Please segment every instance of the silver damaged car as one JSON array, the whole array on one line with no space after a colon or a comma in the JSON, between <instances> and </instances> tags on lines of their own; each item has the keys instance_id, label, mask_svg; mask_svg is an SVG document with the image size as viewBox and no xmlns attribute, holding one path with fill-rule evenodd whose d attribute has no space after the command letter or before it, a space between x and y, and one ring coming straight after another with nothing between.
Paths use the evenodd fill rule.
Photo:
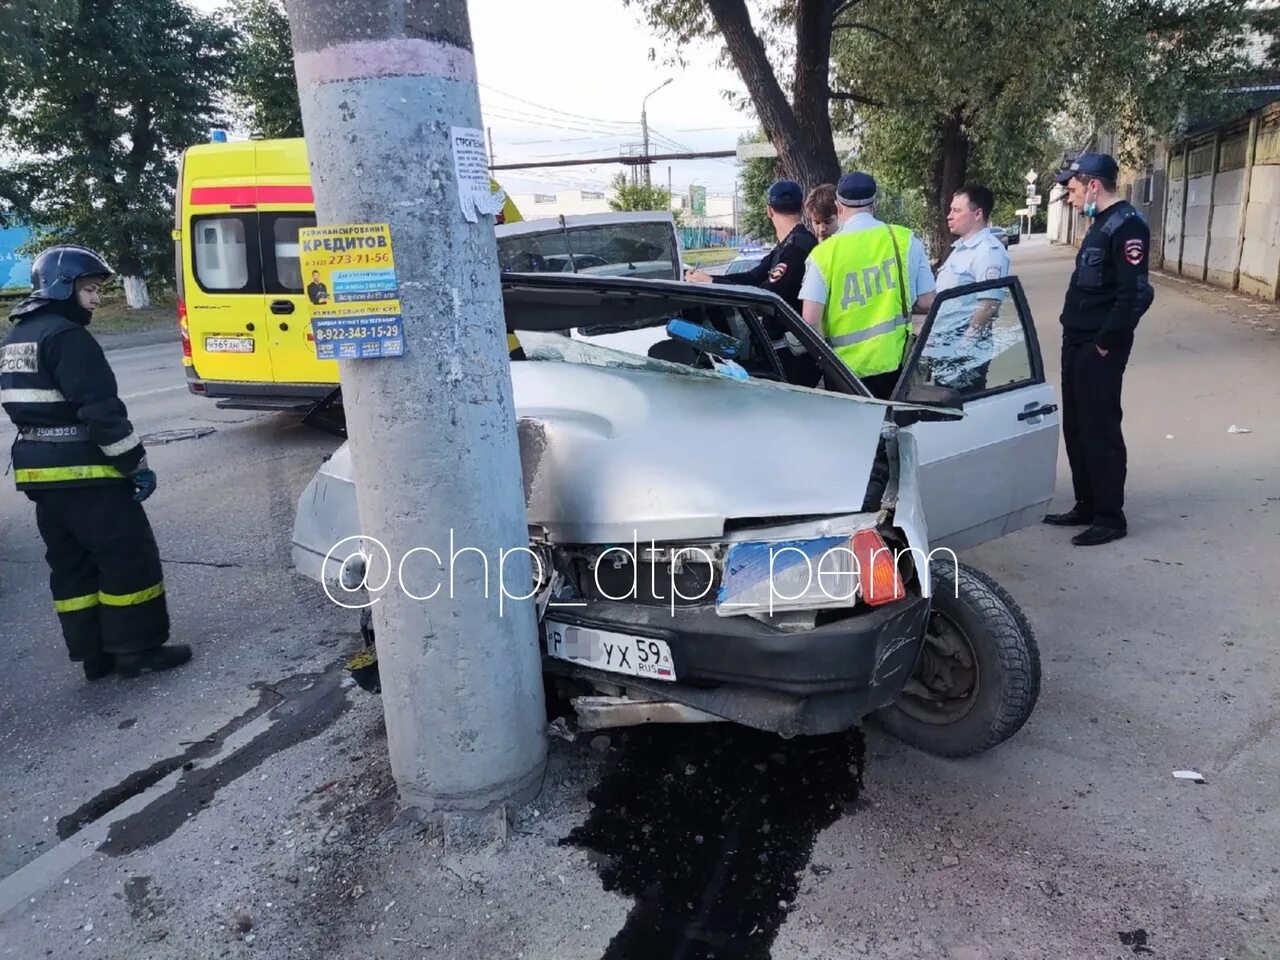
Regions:
<instances>
[{"instance_id":1,"label":"silver damaged car","mask_svg":"<svg viewBox=\"0 0 1280 960\"><path fill-rule=\"evenodd\" d=\"M960 560L957 553L1037 520L1054 493L1059 421L1024 293L1015 276L942 292L912 339L892 401L875 400L822 340L777 296L753 288L567 274L503 276L506 321L525 353L511 364L531 547L543 561L535 598L549 705L570 708L584 730L658 722L732 722L793 737L842 731L872 715L900 739L939 755L962 756L990 749L1022 728L1038 697L1040 665L1032 627L1011 596L988 576ZM332 548L360 534L349 449L345 442L320 468L299 499L293 539L295 567L308 578L350 588L361 584L367 553ZM361 671L368 679L377 641L366 616Z\"/></svg>"}]
</instances>

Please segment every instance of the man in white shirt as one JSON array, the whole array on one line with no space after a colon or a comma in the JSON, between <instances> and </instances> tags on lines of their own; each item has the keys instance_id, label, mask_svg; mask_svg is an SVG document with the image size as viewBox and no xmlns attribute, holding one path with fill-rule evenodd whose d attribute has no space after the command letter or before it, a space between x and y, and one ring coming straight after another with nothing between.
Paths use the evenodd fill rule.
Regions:
<instances>
[{"instance_id":1,"label":"man in white shirt","mask_svg":"<svg viewBox=\"0 0 1280 960\"><path fill-rule=\"evenodd\" d=\"M993 323L1005 295L1004 287L944 300L935 319L924 353L930 360L935 382L958 389L968 396L986 389L987 372L994 354ZM941 293L951 288L1009 276L1011 259L1003 245L990 229L989 219L994 203L993 191L983 185L971 183L963 187L953 196L947 219L949 230L959 238L938 273L937 290Z\"/></svg>"}]
</instances>

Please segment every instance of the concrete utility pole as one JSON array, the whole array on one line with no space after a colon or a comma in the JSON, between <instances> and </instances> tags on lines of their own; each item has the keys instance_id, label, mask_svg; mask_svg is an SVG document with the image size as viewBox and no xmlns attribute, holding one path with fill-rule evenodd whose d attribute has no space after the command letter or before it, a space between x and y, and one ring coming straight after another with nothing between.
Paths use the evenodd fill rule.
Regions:
<instances>
[{"instance_id":1,"label":"concrete utility pole","mask_svg":"<svg viewBox=\"0 0 1280 960\"><path fill-rule=\"evenodd\" d=\"M649 159L650 149L646 107L648 98L672 82L673 78L669 77L655 89L646 94L642 101L642 122L643 154L646 159L644 173L646 186L651 186L651 163Z\"/></svg>"},{"instance_id":2,"label":"concrete utility pole","mask_svg":"<svg viewBox=\"0 0 1280 960\"><path fill-rule=\"evenodd\" d=\"M463 206L472 197L489 202L476 72L466 0L293 0L288 4L299 92L319 225L389 222L402 309L404 356L338 361L364 536L380 540L390 552L391 580L373 611L391 764L403 805L434 814L491 812L536 790L545 760L545 711L534 602L497 601L500 552L529 546L493 221L484 211L467 220ZM484 182L483 199L457 175L452 129L469 128ZM505 563L509 594L531 592L531 560L520 552ZM404 590L396 577L403 558Z\"/></svg>"}]
</instances>

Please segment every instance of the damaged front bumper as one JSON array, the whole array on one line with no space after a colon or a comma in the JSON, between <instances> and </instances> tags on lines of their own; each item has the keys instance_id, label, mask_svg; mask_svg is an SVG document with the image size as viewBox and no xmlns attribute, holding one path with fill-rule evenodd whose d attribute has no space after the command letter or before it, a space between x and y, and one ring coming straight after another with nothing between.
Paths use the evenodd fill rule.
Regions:
<instances>
[{"instance_id":1,"label":"damaged front bumper","mask_svg":"<svg viewBox=\"0 0 1280 960\"><path fill-rule=\"evenodd\" d=\"M622 636L661 641L670 652L673 682L654 676L627 676L581 664L549 652L546 623L543 628L544 670L549 675L582 682L596 691L612 691L624 698L659 705L671 702L726 720L787 736L824 734L846 730L868 714L893 702L910 676L923 641L931 601L911 591L905 599L838 618L800 631L779 630L751 617L722 617L709 607L664 608L624 603L594 603L583 609L549 611L547 620L604 636ZM633 723L637 711L624 712Z\"/></svg>"}]
</instances>

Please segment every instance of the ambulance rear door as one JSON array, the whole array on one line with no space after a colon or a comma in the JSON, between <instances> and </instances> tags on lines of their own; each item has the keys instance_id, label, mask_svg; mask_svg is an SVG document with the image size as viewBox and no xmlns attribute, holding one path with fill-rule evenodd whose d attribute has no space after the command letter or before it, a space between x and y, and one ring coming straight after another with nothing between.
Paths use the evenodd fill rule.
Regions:
<instances>
[{"instance_id":1,"label":"ambulance rear door","mask_svg":"<svg viewBox=\"0 0 1280 960\"><path fill-rule=\"evenodd\" d=\"M187 238L185 302L193 365L199 378L212 381L271 382L273 370L261 265L259 215L251 202L232 206L237 188L251 195L253 187L239 188L200 187L197 182L191 186L185 228Z\"/></svg>"}]
</instances>

